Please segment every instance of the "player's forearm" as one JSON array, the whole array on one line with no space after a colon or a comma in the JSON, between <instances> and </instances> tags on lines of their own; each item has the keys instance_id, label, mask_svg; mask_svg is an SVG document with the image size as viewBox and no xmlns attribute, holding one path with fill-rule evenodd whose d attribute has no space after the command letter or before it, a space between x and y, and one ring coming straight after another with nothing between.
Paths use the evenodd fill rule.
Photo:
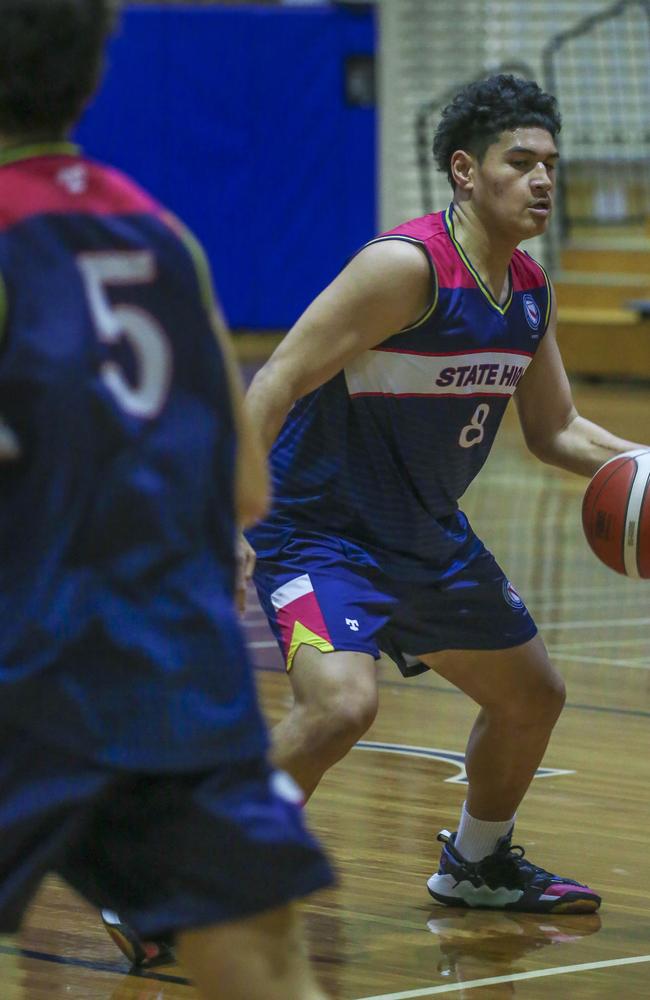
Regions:
<instances>
[{"instance_id":1,"label":"player's forearm","mask_svg":"<svg viewBox=\"0 0 650 1000\"><path fill-rule=\"evenodd\" d=\"M605 429L576 414L563 429L550 438L541 446L535 450L535 454L544 462L583 476L591 477L602 464L618 454L644 445L615 436Z\"/></svg>"},{"instance_id":2,"label":"player's forearm","mask_svg":"<svg viewBox=\"0 0 650 1000\"><path fill-rule=\"evenodd\" d=\"M258 372L249 386L244 402L245 410L267 453L269 452L282 427L288 413L297 397L289 381L283 378L271 361Z\"/></svg>"},{"instance_id":3,"label":"player's forearm","mask_svg":"<svg viewBox=\"0 0 650 1000\"><path fill-rule=\"evenodd\" d=\"M262 519L268 510L270 499L270 485L267 459L260 442L259 436L251 426L246 414L242 412L238 444L235 502L237 519L241 527L248 527Z\"/></svg>"}]
</instances>

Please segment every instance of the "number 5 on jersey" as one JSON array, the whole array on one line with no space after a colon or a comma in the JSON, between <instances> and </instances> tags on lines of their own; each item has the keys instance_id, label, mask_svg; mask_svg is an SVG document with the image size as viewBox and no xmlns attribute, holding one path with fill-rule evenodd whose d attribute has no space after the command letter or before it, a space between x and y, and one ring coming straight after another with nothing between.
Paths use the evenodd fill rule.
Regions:
<instances>
[{"instance_id":1,"label":"number 5 on jersey","mask_svg":"<svg viewBox=\"0 0 650 1000\"><path fill-rule=\"evenodd\" d=\"M172 351L164 331L152 315L139 307L126 304L114 304L108 296L108 287L130 287L152 283L156 277L156 262L153 254L149 251L119 252L114 251L82 254L77 258L98 338L104 343L115 344L124 339L134 353L138 373L134 382L128 380L125 373L115 361L102 362L100 373L102 379L122 409L133 416L150 419L158 415L165 404L172 376Z\"/></svg>"}]
</instances>

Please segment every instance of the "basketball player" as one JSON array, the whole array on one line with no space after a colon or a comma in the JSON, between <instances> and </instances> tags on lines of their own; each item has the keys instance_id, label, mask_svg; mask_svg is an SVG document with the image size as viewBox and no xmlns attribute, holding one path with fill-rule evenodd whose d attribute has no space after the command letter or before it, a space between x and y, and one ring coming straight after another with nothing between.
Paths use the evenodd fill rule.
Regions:
<instances>
[{"instance_id":1,"label":"basketball player","mask_svg":"<svg viewBox=\"0 0 650 1000\"><path fill-rule=\"evenodd\" d=\"M294 696L294 706L274 731L274 756L309 796L326 770L346 754L373 722L377 709L377 659L386 652L407 675L429 668L453 683L481 706L466 749L468 792L456 834L443 831L440 870L427 881L430 893L443 904L536 911L596 911L601 899L591 888L536 867L511 842L515 813L539 764L564 701L564 688L525 605L458 507L458 500L484 464L510 397L514 397L528 448L543 461L588 477L608 458L633 446L577 414L556 342L556 305L546 271L517 245L545 231L553 205L560 117L555 100L533 83L502 74L464 88L444 111L433 142L436 161L452 182L453 200L446 211L409 221L367 244L309 307L253 381L246 400L249 414L272 450L274 502L271 514L248 535L258 557L255 578L260 600L285 657Z\"/></svg>"},{"instance_id":2,"label":"basketball player","mask_svg":"<svg viewBox=\"0 0 650 1000\"><path fill-rule=\"evenodd\" d=\"M93 904L116 910L143 940L173 937L202 997L224 1000L324 1000L306 960L292 900L331 882L329 865L301 822L296 785L266 763L267 739L233 602L235 520L252 523L266 508L266 467L257 441L242 416L240 391L227 343L210 294L208 268L200 250L178 222L130 180L88 160L64 139L95 86L111 18L111 0L0 0L0 415L0 547L0 932L15 932L30 897L46 872L56 871Z\"/></svg>"}]
</instances>

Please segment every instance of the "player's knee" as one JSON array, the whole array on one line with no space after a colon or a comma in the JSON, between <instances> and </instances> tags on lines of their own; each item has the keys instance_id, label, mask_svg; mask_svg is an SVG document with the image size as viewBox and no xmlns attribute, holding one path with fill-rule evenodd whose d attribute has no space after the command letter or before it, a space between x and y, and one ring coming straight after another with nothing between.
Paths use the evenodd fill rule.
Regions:
<instances>
[{"instance_id":1,"label":"player's knee","mask_svg":"<svg viewBox=\"0 0 650 1000\"><path fill-rule=\"evenodd\" d=\"M352 698L345 698L343 702L339 707L339 717L344 729L355 741L365 734L375 720L378 707L377 694L375 690L363 689L354 692Z\"/></svg>"},{"instance_id":2,"label":"player's knee","mask_svg":"<svg viewBox=\"0 0 650 1000\"><path fill-rule=\"evenodd\" d=\"M562 678L554 672L547 686L547 707L550 715L557 719L561 712L566 701L566 687Z\"/></svg>"},{"instance_id":3,"label":"player's knee","mask_svg":"<svg viewBox=\"0 0 650 1000\"><path fill-rule=\"evenodd\" d=\"M378 705L376 689L369 685L360 685L334 692L319 704L318 725L321 735L326 735L328 742L349 748L363 736L375 719Z\"/></svg>"},{"instance_id":4,"label":"player's knee","mask_svg":"<svg viewBox=\"0 0 650 1000\"><path fill-rule=\"evenodd\" d=\"M566 699L566 689L565 684L561 676L551 667L542 680L540 686L539 701L540 699L540 710L555 721L563 709Z\"/></svg>"},{"instance_id":5,"label":"player's knee","mask_svg":"<svg viewBox=\"0 0 650 1000\"><path fill-rule=\"evenodd\" d=\"M346 654L342 655L323 656L323 660L302 658L297 664L302 671L294 689L296 700L296 710L302 714L303 725L308 728L310 745L336 749L338 753L345 752L365 733L376 717L378 701L376 669L373 661L365 662L367 658ZM308 651L308 656L312 656L312 651Z\"/></svg>"},{"instance_id":6,"label":"player's knee","mask_svg":"<svg viewBox=\"0 0 650 1000\"><path fill-rule=\"evenodd\" d=\"M520 721L529 724L539 725L542 721L552 725L560 715L566 699L566 691L564 682L558 673L552 670L521 688L517 697L511 702L510 707Z\"/></svg>"}]
</instances>

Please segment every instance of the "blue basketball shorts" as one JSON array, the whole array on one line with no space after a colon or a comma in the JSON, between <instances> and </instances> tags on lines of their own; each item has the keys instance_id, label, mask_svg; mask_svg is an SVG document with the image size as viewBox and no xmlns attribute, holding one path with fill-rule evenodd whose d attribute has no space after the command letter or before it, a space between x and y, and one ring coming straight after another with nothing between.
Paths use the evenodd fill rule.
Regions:
<instances>
[{"instance_id":1,"label":"blue basketball shorts","mask_svg":"<svg viewBox=\"0 0 650 1000\"><path fill-rule=\"evenodd\" d=\"M438 567L427 576L420 565L415 578L404 572L404 563L392 572L389 558L378 562L376 557L349 540L307 532L294 534L274 551L267 546L258 558L254 577L259 599L290 671L296 651L303 642L324 651L343 650L365 652L377 659L383 651L395 661L405 676L421 673L427 668L404 658L451 649L503 649L522 645L538 632L529 611L489 551L475 536L470 558L442 573Z\"/></svg>"},{"instance_id":2,"label":"blue basketball shorts","mask_svg":"<svg viewBox=\"0 0 650 1000\"><path fill-rule=\"evenodd\" d=\"M0 933L15 933L31 896L47 872L56 872L95 907L115 910L144 938L173 938L174 932L244 918L282 905L332 883L332 870L316 841L305 828L299 804L300 792L287 775L272 771L263 758L231 762L202 773L150 775L113 772L57 749L37 745L26 733L3 733L0 742Z\"/></svg>"}]
</instances>

